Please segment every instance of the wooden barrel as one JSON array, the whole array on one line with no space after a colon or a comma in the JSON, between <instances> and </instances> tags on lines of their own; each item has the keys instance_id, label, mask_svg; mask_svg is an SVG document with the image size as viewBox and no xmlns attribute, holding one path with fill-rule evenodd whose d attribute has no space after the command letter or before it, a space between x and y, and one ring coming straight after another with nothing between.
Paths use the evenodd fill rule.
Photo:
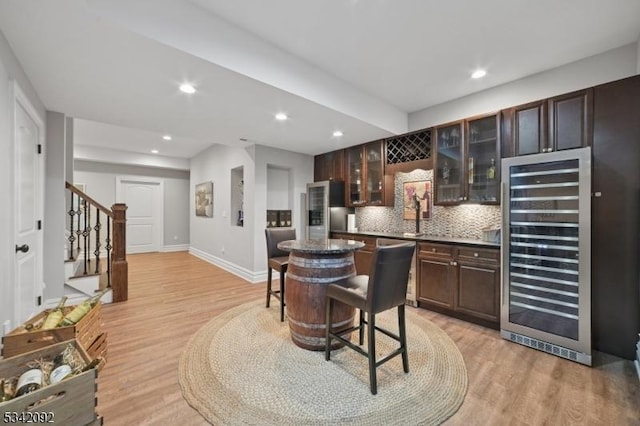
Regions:
<instances>
[{"instance_id":1,"label":"wooden barrel","mask_svg":"<svg viewBox=\"0 0 640 426\"><path fill-rule=\"evenodd\" d=\"M289 263L286 278L286 288L285 297L289 326L292 339L296 345L309 350L325 350L325 330L326 306L325 299L327 285L339 279L355 275L353 252L330 254L322 254L306 253L291 251L289 259ZM355 308L334 300L333 310L332 329L339 331L353 326ZM331 344L334 349L344 345L335 339ZM349 335L343 336L348 339Z\"/></svg>"}]
</instances>

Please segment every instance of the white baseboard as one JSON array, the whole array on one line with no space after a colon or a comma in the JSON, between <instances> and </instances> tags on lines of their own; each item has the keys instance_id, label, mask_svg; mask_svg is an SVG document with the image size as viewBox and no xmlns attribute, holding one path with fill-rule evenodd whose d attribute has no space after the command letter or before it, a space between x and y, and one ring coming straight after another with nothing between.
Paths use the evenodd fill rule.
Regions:
<instances>
[{"instance_id":1,"label":"white baseboard","mask_svg":"<svg viewBox=\"0 0 640 426\"><path fill-rule=\"evenodd\" d=\"M189 253L199 258L217 266L252 283L258 283L266 281L267 277L267 272L265 271L256 273L247 269L225 260L212 255L201 250L190 247L189 249Z\"/></svg>"},{"instance_id":2,"label":"white baseboard","mask_svg":"<svg viewBox=\"0 0 640 426\"><path fill-rule=\"evenodd\" d=\"M164 252L172 252L189 251L190 247L189 248L189 244L180 244L178 245L166 245L159 251Z\"/></svg>"}]
</instances>

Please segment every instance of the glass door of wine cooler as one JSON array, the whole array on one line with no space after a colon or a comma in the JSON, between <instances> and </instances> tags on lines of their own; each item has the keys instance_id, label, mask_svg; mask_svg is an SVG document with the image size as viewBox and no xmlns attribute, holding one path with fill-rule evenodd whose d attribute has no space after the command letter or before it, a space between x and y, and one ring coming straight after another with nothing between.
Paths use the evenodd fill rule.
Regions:
<instances>
[{"instance_id":1,"label":"glass door of wine cooler","mask_svg":"<svg viewBox=\"0 0 640 426\"><path fill-rule=\"evenodd\" d=\"M591 365L590 298L590 203L591 159L590 148L504 159L502 164L503 178L503 282L501 326L503 336L513 341Z\"/></svg>"},{"instance_id":2,"label":"glass door of wine cooler","mask_svg":"<svg viewBox=\"0 0 640 426\"><path fill-rule=\"evenodd\" d=\"M307 184L307 222L306 239L323 239L328 238L329 227L328 222L329 218L328 199L328 193L329 189L328 182L319 182L317 183Z\"/></svg>"}]
</instances>

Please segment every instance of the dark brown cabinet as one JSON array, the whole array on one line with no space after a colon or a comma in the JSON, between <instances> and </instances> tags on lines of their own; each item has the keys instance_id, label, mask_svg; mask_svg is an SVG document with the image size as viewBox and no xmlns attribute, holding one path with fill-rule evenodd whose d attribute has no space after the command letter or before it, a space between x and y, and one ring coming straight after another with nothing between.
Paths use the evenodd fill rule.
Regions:
<instances>
[{"instance_id":1,"label":"dark brown cabinet","mask_svg":"<svg viewBox=\"0 0 640 426\"><path fill-rule=\"evenodd\" d=\"M636 345L640 326L640 151L640 75L594 87L594 133L592 153L593 157L592 239L591 279L592 335L594 349L628 359L636 358Z\"/></svg>"},{"instance_id":2,"label":"dark brown cabinet","mask_svg":"<svg viewBox=\"0 0 640 426\"><path fill-rule=\"evenodd\" d=\"M434 169L435 189L434 205L455 205L467 202L486 204L499 204L500 156L500 137L499 114L490 114L444 125L435 128L435 165Z\"/></svg>"},{"instance_id":3,"label":"dark brown cabinet","mask_svg":"<svg viewBox=\"0 0 640 426\"><path fill-rule=\"evenodd\" d=\"M346 171L346 203L347 207L370 206L393 206L394 202L393 176L385 175L384 162L384 141L381 140L345 149L347 166Z\"/></svg>"},{"instance_id":4,"label":"dark brown cabinet","mask_svg":"<svg viewBox=\"0 0 640 426\"><path fill-rule=\"evenodd\" d=\"M493 249L460 247L452 245L429 243L418 243L418 289L417 298L420 306L494 328L498 328L499 324L500 265L499 260L499 250Z\"/></svg>"},{"instance_id":5,"label":"dark brown cabinet","mask_svg":"<svg viewBox=\"0 0 640 426\"><path fill-rule=\"evenodd\" d=\"M338 150L314 156L314 182L325 181L344 181L345 174L344 169L344 150Z\"/></svg>"},{"instance_id":6,"label":"dark brown cabinet","mask_svg":"<svg viewBox=\"0 0 640 426\"><path fill-rule=\"evenodd\" d=\"M356 273L362 275L367 275L370 273L370 269L376 244L376 238L350 234L332 233L332 238L336 239L353 240L364 242L364 247L354 252L354 261L356 269Z\"/></svg>"},{"instance_id":7,"label":"dark brown cabinet","mask_svg":"<svg viewBox=\"0 0 640 426\"><path fill-rule=\"evenodd\" d=\"M558 96L548 99L534 102L510 108L502 111L503 156L508 157L585 147L591 145L593 136L593 89L587 89Z\"/></svg>"},{"instance_id":8,"label":"dark brown cabinet","mask_svg":"<svg viewBox=\"0 0 640 426\"><path fill-rule=\"evenodd\" d=\"M427 243L418 243L418 250L417 265L418 271L418 283L417 300L421 302L447 309L454 310L455 289L457 278L457 269L454 264L453 246Z\"/></svg>"}]
</instances>

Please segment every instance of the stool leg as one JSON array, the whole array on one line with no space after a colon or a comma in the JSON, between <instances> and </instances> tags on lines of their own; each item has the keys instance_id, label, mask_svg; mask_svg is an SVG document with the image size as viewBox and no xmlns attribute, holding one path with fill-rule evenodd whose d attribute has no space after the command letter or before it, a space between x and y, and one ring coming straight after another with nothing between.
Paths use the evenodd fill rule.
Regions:
<instances>
[{"instance_id":1,"label":"stool leg","mask_svg":"<svg viewBox=\"0 0 640 426\"><path fill-rule=\"evenodd\" d=\"M280 273L280 310L281 322L285 321L284 320L285 295L285 270L281 268Z\"/></svg>"},{"instance_id":2,"label":"stool leg","mask_svg":"<svg viewBox=\"0 0 640 426\"><path fill-rule=\"evenodd\" d=\"M364 321L365 323L364 316L364 311L360 309L359 312L359 345L363 345L364 341Z\"/></svg>"},{"instance_id":3,"label":"stool leg","mask_svg":"<svg viewBox=\"0 0 640 426\"><path fill-rule=\"evenodd\" d=\"M375 339L375 314L369 312L368 319L368 351L369 365L370 387L371 393L376 396L377 392L376 362Z\"/></svg>"},{"instance_id":4,"label":"stool leg","mask_svg":"<svg viewBox=\"0 0 640 426\"><path fill-rule=\"evenodd\" d=\"M331 330L332 305L333 300L332 298L326 298L326 308L325 331L325 360L328 361L330 360L331 342L331 338L330 334Z\"/></svg>"},{"instance_id":5,"label":"stool leg","mask_svg":"<svg viewBox=\"0 0 640 426\"><path fill-rule=\"evenodd\" d=\"M406 340L406 332L405 309L405 305L399 305L398 308L399 333L401 349L402 349L402 359L404 372L407 373L409 372L408 356Z\"/></svg>"},{"instance_id":6,"label":"stool leg","mask_svg":"<svg viewBox=\"0 0 640 426\"><path fill-rule=\"evenodd\" d=\"M268 273L267 286L266 303L266 307L269 308L270 304L271 289L272 281L272 270L269 266L268 269Z\"/></svg>"}]
</instances>

